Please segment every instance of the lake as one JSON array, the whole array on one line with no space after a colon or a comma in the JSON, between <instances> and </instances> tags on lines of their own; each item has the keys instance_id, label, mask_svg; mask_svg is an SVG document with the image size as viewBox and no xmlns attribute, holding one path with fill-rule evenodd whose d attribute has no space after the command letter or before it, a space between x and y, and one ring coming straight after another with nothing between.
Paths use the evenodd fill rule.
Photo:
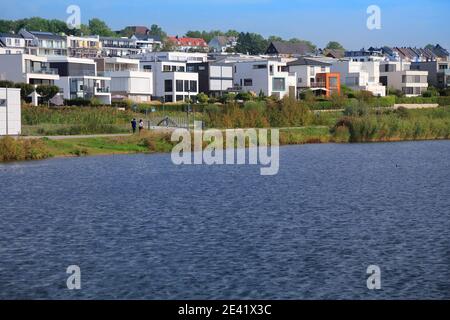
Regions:
<instances>
[{"instance_id":1,"label":"lake","mask_svg":"<svg viewBox=\"0 0 450 320\"><path fill-rule=\"evenodd\" d=\"M279 175L262 177L258 166L174 166L169 155L130 155L61 159L0 165L0 299L389 299L450 299L450 141L396 143L294 146L281 148ZM381 268L382 290L368 291L366 270L372 264ZM68 291L66 268L77 264L81 269L81 290Z\"/></svg>"}]
</instances>

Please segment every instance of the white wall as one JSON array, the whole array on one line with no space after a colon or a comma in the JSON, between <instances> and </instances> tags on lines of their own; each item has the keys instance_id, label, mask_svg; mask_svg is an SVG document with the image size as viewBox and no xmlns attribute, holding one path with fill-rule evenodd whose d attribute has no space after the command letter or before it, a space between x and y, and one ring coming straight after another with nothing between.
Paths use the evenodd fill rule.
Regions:
<instances>
[{"instance_id":1,"label":"white wall","mask_svg":"<svg viewBox=\"0 0 450 320\"><path fill-rule=\"evenodd\" d=\"M8 135L21 135L21 108L20 89L7 89L8 91L6 95L6 88L0 88L0 100L6 100L7 96L7 107L2 105L0 107L0 135L7 135L6 128L6 120L8 117ZM5 113L8 109L8 115Z\"/></svg>"},{"instance_id":2,"label":"white wall","mask_svg":"<svg viewBox=\"0 0 450 320\"><path fill-rule=\"evenodd\" d=\"M14 54L12 55L0 55L0 80L6 80L16 82L26 82L26 78L24 74L23 65L23 59L21 54Z\"/></svg>"}]
</instances>

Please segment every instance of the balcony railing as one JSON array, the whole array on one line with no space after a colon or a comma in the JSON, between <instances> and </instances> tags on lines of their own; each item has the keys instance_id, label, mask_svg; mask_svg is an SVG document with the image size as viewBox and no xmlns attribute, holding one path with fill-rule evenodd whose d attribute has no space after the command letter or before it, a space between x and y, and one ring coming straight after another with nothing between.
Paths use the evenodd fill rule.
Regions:
<instances>
[{"instance_id":1,"label":"balcony railing","mask_svg":"<svg viewBox=\"0 0 450 320\"><path fill-rule=\"evenodd\" d=\"M314 88L324 88L326 87L326 83L324 82L311 82L311 87Z\"/></svg>"},{"instance_id":2,"label":"balcony railing","mask_svg":"<svg viewBox=\"0 0 450 320\"><path fill-rule=\"evenodd\" d=\"M110 93L110 91L109 87L104 88L100 87L101 88L96 88L96 92L99 93Z\"/></svg>"},{"instance_id":3,"label":"balcony railing","mask_svg":"<svg viewBox=\"0 0 450 320\"><path fill-rule=\"evenodd\" d=\"M34 69L30 68L32 69L27 69L26 73L42 74L51 75L58 75L58 69L54 68L50 68Z\"/></svg>"}]
</instances>

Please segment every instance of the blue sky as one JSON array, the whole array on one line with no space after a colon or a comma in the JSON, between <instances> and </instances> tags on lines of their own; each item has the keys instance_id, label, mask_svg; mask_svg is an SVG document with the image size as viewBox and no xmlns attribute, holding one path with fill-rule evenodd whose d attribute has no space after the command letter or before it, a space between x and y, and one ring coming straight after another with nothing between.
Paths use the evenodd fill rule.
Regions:
<instances>
[{"instance_id":1,"label":"blue sky","mask_svg":"<svg viewBox=\"0 0 450 320\"><path fill-rule=\"evenodd\" d=\"M30 1L18 0L0 0L0 19L15 19L36 16L66 20L66 9L69 4L80 5L83 23L94 16L106 21L113 29L120 29L128 25L144 25L159 24L171 35L181 35L188 30L232 29L262 33L264 36L277 35L287 38L295 37L312 41L320 47L324 47L329 40L340 41L347 49L358 49L372 45L423 46L429 43L440 43L450 49L450 30L448 26L448 13L450 9L450 1L446 0L127 0L34 0ZM367 15L366 10L369 5L377 5L381 8L382 18L382 29L369 31L366 26Z\"/></svg>"}]
</instances>

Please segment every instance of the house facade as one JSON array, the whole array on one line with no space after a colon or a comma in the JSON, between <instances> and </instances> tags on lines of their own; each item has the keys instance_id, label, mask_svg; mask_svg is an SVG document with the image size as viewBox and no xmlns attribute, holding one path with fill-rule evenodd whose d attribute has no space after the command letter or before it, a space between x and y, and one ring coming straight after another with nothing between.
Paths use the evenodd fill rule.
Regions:
<instances>
[{"instance_id":1,"label":"house facade","mask_svg":"<svg viewBox=\"0 0 450 320\"><path fill-rule=\"evenodd\" d=\"M392 62L393 61L387 62L388 61L380 63L380 82L388 89L392 88L403 92L407 96L419 96L428 89L428 71L423 71L411 70L411 63L402 61Z\"/></svg>"},{"instance_id":2,"label":"house facade","mask_svg":"<svg viewBox=\"0 0 450 320\"><path fill-rule=\"evenodd\" d=\"M59 80L58 70L50 67L47 57L24 54L4 54L0 56L0 79L12 81L18 83L23 83L39 85L54 85L55 81Z\"/></svg>"},{"instance_id":3,"label":"house facade","mask_svg":"<svg viewBox=\"0 0 450 320\"><path fill-rule=\"evenodd\" d=\"M311 48L307 45L303 43L293 43L282 41L274 41L269 44L268 48L266 51L266 55L289 58L290 57L299 57L308 55L313 54Z\"/></svg>"},{"instance_id":4,"label":"house facade","mask_svg":"<svg viewBox=\"0 0 450 320\"><path fill-rule=\"evenodd\" d=\"M450 61L430 61L428 62L413 62L411 65L411 70L420 71L424 71L428 72L428 83L433 86L437 88L444 89L450 87Z\"/></svg>"},{"instance_id":5,"label":"house facade","mask_svg":"<svg viewBox=\"0 0 450 320\"><path fill-rule=\"evenodd\" d=\"M49 63L52 68L57 69L60 77L55 83L60 89L64 99L75 99L79 98L84 99L97 99L103 104L111 104L111 98L110 87L111 77L99 76L97 73L97 69L95 61L91 59L64 57L58 57L49 57Z\"/></svg>"},{"instance_id":6,"label":"house facade","mask_svg":"<svg viewBox=\"0 0 450 320\"><path fill-rule=\"evenodd\" d=\"M187 63L178 61L154 61L140 60L140 64L142 69L153 73L153 82L155 99L159 99L167 103L180 102L193 98L199 93L199 75L195 72L187 72Z\"/></svg>"},{"instance_id":7,"label":"house facade","mask_svg":"<svg viewBox=\"0 0 450 320\"><path fill-rule=\"evenodd\" d=\"M380 61L360 62L345 60L337 60L332 63L331 72L340 74L342 84L354 90L363 90L371 92L373 95L382 97L386 95L386 87L380 83Z\"/></svg>"},{"instance_id":8,"label":"house facade","mask_svg":"<svg viewBox=\"0 0 450 320\"><path fill-rule=\"evenodd\" d=\"M29 31L22 29L19 33L26 41L27 52L33 55L44 56L67 56L68 52L67 47L67 37L65 36L55 34L48 32Z\"/></svg>"},{"instance_id":9,"label":"house facade","mask_svg":"<svg viewBox=\"0 0 450 320\"><path fill-rule=\"evenodd\" d=\"M104 37L100 37L101 47L101 53L103 57L126 57L139 54L142 51L138 47L135 39L124 38Z\"/></svg>"},{"instance_id":10,"label":"house facade","mask_svg":"<svg viewBox=\"0 0 450 320\"><path fill-rule=\"evenodd\" d=\"M212 62L194 63L187 63L187 72L193 72L198 73L199 79L199 92L207 94L213 97L217 97L221 96L229 90L233 88L233 65L224 63L219 63L211 61Z\"/></svg>"},{"instance_id":11,"label":"house facade","mask_svg":"<svg viewBox=\"0 0 450 320\"><path fill-rule=\"evenodd\" d=\"M111 84L110 86L112 99L117 100L128 99L138 103L151 101L153 93L153 76L150 70L140 70L140 65L139 60L113 57L115 58L99 58L95 60L97 65L97 71L99 75L103 75L111 78Z\"/></svg>"},{"instance_id":12,"label":"house facade","mask_svg":"<svg viewBox=\"0 0 450 320\"><path fill-rule=\"evenodd\" d=\"M300 58L287 64L291 73L296 73L297 77L297 88L298 94L306 90L311 90L318 95L330 96L334 94L340 95L341 91L341 82L339 73L331 73L331 65L332 64L313 59L305 58Z\"/></svg>"},{"instance_id":13,"label":"house facade","mask_svg":"<svg viewBox=\"0 0 450 320\"><path fill-rule=\"evenodd\" d=\"M208 45L210 52L220 53L224 53L235 48L237 44L237 37L219 36L215 36L208 44Z\"/></svg>"},{"instance_id":14,"label":"house facade","mask_svg":"<svg viewBox=\"0 0 450 320\"><path fill-rule=\"evenodd\" d=\"M16 54L27 53L26 40L21 35L5 33L0 33L0 54Z\"/></svg>"},{"instance_id":15,"label":"house facade","mask_svg":"<svg viewBox=\"0 0 450 320\"><path fill-rule=\"evenodd\" d=\"M297 97L297 92L296 73L289 72L287 64L288 63L277 60L257 60L253 61L238 62L234 64L233 75L234 88L236 88L243 92L251 92L256 95L263 94L266 96L274 96L280 99L287 96Z\"/></svg>"},{"instance_id":16,"label":"house facade","mask_svg":"<svg viewBox=\"0 0 450 320\"><path fill-rule=\"evenodd\" d=\"M67 36L67 40L68 56L72 57L81 58L95 58L100 56L101 52L101 44L99 36L82 37L74 36Z\"/></svg>"}]
</instances>

